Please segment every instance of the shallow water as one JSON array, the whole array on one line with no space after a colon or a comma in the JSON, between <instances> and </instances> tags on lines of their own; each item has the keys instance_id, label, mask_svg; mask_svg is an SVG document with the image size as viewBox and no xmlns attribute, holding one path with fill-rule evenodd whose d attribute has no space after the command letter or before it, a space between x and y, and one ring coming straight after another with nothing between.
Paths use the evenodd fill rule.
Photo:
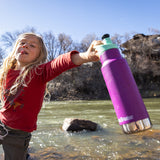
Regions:
<instances>
[{"instance_id":1,"label":"shallow water","mask_svg":"<svg viewBox=\"0 0 160 160\"><path fill-rule=\"evenodd\" d=\"M39 151L45 151L45 154L49 156L54 154L55 157L49 158L47 159L69 159L67 160L76 159L98 160L117 159L151 159L156 160L160 159L160 133L159 135L160 127L160 99L159 98L155 99L144 99L145 104L149 113L153 126L151 130L134 134L124 134L121 128L118 123L111 101L107 100L103 101L73 101L55 102L45 103L39 115L38 120L38 126L37 131L33 132L32 137L30 144L32 151L34 150L35 153ZM77 133L70 133L66 132L61 129L63 122L65 118L77 118L90 120L95 122L99 124L98 130L93 132L84 131ZM152 131L156 131L158 135L154 136Z\"/></svg>"},{"instance_id":2,"label":"shallow water","mask_svg":"<svg viewBox=\"0 0 160 160\"><path fill-rule=\"evenodd\" d=\"M148 138L144 139L142 133L137 134L129 135L124 134L121 128L118 123L111 101L75 101L57 102L53 102L46 104L41 111L39 116L38 125L38 130L33 133L33 137L31 143L31 147L39 149L50 147L54 147L60 154L68 156L72 159L76 156L81 157L81 159L118 159L122 158L127 153L129 154L130 158L134 156L141 157L149 151L153 151L156 159L160 159L158 153L160 153L160 141L156 139L152 138ZM94 132L88 132L84 131L79 133L69 133L62 131L61 127L65 118L74 118L87 119L95 122L99 124L99 129ZM160 130L160 99L144 99L145 104L149 113L151 120L153 124L153 130Z\"/></svg>"}]
</instances>

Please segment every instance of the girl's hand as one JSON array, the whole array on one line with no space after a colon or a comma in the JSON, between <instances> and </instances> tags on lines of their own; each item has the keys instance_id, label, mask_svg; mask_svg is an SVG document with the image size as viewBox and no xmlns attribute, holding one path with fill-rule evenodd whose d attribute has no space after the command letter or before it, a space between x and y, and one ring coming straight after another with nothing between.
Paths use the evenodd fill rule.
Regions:
<instances>
[{"instance_id":1,"label":"girl's hand","mask_svg":"<svg viewBox=\"0 0 160 160\"><path fill-rule=\"evenodd\" d=\"M91 44L87 51L83 53L75 54L72 55L72 62L77 65L80 65L84 63L97 61L101 58L98 56L100 56L97 51L96 48L97 45L99 45L103 44L103 42L99 40L100 41L94 40Z\"/></svg>"},{"instance_id":2,"label":"girl's hand","mask_svg":"<svg viewBox=\"0 0 160 160\"><path fill-rule=\"evenodd\" d=\"M100 58L100 56L97 50L96 51L96 46L99 45L103 44L103 42L99 40L99 41L94 40L91 44L87 51L86 53L85 51L86 57L86 58L88 61L89 62L98 61Z\"/></svg>"}]
</instances>

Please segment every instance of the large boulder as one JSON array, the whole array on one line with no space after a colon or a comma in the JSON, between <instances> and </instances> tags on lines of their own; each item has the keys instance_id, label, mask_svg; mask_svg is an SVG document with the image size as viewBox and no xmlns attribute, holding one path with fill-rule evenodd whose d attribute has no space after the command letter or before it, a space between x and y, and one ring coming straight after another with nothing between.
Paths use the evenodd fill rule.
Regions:
<instances>
[{"instance_id":1,"label":"large boulder","mask_svg":"<svg viewBox=\"0 0 160 160\"><path fill-rule=\"evenodd\" d=\"M93 122L89 120L77 119L70 118L66 118L64 121L62 128L63 130L68 131L72 131L72 132L76 131L76 132L84 130L95 131L97 128L97 123Z\"/></svg>"},{"instance_id":2,"label":"large boulder","mask_svg":"<svg viewBox=\"0 0 160 160\"><path fill-rule=\"evenodd\" d=\"M153 75L159 76L160 74L159 69L160 71L160 35L153 35L135 34L132 39L129 40L122 44L121 43L122 53L125 55L128 62L132 68L132 71L135 71L133 70L143 73L153 73Z\"/></svg>"},{"instance_id":3,"label":"large boulder","mask_svg":"<svg viewBox=\"0 0 160 160\"><path fill-rule=\"evenodd\" d=\"M160 59L160 35L147 35L141 34L138 34L134 35L132 39L129 40L122 44L121 45L122 49L123 47L123 53L127 55L133 53L142 55L143 54L147 55L152 60L159 61Z\"/></svg>"}]
</instances>

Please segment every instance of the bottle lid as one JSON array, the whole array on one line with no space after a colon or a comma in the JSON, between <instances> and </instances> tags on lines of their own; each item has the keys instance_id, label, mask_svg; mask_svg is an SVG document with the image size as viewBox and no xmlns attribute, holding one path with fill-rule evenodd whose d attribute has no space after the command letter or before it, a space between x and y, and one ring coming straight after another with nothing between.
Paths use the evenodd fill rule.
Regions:
<instances>
[{"instance_id":1,"label":"bottle lid","mask_svg":"<svg viewBox=\"0 0 160 160\"><path fill-rule=\"evenodd\" d=\"M104 34L102 37L103 43L105 44L101 45L98 45L96 48L100 54L101 55L104 51L114 48L118 48L116 44L113 44L111 38L110 40L110 35L108 34Z\"/></svg>"}]
</instances>

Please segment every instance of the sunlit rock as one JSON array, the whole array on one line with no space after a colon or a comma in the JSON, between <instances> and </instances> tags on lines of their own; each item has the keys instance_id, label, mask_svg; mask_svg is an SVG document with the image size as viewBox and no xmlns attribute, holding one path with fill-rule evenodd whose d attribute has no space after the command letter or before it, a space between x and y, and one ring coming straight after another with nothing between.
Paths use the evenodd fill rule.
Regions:
<instances>
[{"instance_id":1,"label":"sunlit rock","mask_svg":"<svg viewBox=\"0 0 160 160\"><path fill-rule=\"evenodd\" d=\"M135 70L136 72L147 73L153 72L153 75L156 76L160 76L160 71L159 73L160 65L160 35L153 35L135 34L132 39L129 40L122 44L121 43L122 53L124 54L132 69L133 72L135 68Z\"/></svg>"},{"instance_id":2,"label":"sunlit rock","mask_svg":"<svg viewBox=\"0 0 160 160\"><path fill-rule=\"evenodd\" d=\"M68 131L73 131L71 132L77 131L75 132L84 130L95 131L97 128L97 123L87 120L80 119L66 118L64 121L62 128L63 130Z\"/></svg>"}]
</instances>

